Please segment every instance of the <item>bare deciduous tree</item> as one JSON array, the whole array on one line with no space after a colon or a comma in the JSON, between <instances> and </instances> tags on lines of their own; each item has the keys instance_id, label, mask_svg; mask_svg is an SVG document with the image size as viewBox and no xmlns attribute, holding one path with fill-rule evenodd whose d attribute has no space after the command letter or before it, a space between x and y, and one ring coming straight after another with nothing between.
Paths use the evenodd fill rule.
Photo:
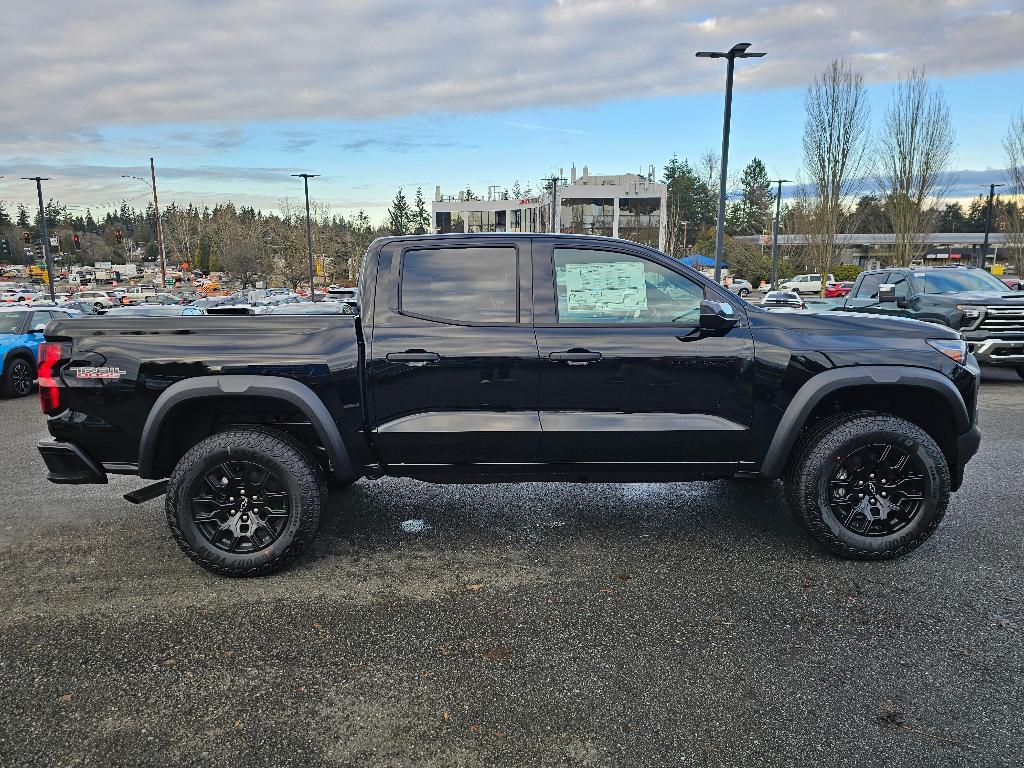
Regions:
<instances>
[{"instance_id":1,"label":"bare deciduous tree","mask_svg":"<svg viewBox=\"0 0 1024 768\"><path fill-rule=\"evenodd\" d=\"M923 70L914 70L895 84L878 141L876 176L888 222L895 237L893 260L896 266L908 266L924 246L922 235L934 228L938 200L948 190L947 173L953 156L955 137L951 124L949 109L943 91L929 83Z\"/></svg>"},{"instance_id":2,"label":"bare deciduous tree","mask_svg":"<svg viewBox=\"0 0 1024 768\"><path fill-rule=\"evenodd\" d=\"M834 60L809 86L805 95L806 113L803 140L803 163L808 182L807 196L813 201L808 256L814 270L824 275L831 271L838 245L837 240L847 201L864 174L868 147L870 110L862 76L843 60Z\"/></svg>"},{"instance_id":3,"label":"bare deciduous tree","mask_svg":"<svg viewBox=\"0 0 1024 768\"><path fill-rule=\"evenodd\" d=\"M1006 154L1007 165L1013 186L1012 193L1018 204L1013 215L1008 216L1004 227L1011 252L1017 277L1024 275L1024 109L1012 116L1003 144Z\"/></svg>"}]
</instances>

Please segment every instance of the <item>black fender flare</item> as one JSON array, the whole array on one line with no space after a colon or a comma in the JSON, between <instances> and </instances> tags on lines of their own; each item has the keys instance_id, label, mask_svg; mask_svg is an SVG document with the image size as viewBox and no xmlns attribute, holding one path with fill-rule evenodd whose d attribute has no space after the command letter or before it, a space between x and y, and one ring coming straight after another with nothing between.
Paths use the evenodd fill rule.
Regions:
<instances>
[{"instance_id":1,"label":"black fender flare","mask_svg":"<svg viewBox=\"0 0 1024 768\"><path fill-rule=\"evenodd\" d=\"M950 379L935 370L905 366L858 366L847 368L836 368L815 375L802 385L785 410L760 468L759 475L768 478L779 478L785 469L788 458L800 432L814 408L826 395L841 389L866 386L905 386L909 388L924 388L940 394L949 404L955 420L956 434L960 436L971 429L971 418L961 394Z\"/></svg>"},{"instance_id":2,"label":"black fender flare","mask_svg":"<svg viewBox=\"0 0 1024 768\"><path fill-rule=\"evenodd\" d=\"M189 378L174 383L161 393L150 412L142 431L139 450L139 476L145 479L157 479L155 467L157 437L168 414L181 403L213 396L241 396L274 398L286 401L306 415L325 448L335 474L343 479L353 478L355 474L351 460L336 423L322 400L306 385L296 380L283 377L252 375L219 375Z\"/></svg>"}]
</instances>

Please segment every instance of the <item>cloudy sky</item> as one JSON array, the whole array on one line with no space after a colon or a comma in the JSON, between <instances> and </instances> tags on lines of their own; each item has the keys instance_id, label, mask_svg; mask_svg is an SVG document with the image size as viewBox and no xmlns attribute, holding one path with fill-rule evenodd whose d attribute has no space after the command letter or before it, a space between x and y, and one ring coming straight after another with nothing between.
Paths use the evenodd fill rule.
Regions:
<instances>
[{"instance_id":1,"label":"cloudy sky","mask_svg":"<svg viewBox=\"0 0 1024 768\"><path fill-rule=\"evenodd\" d=\"M749 41L769 56L738 64L732 142L733 169L760 155L773 175L798 174L803 88L835 55L849 58L867 77L877 123L894 77L922 64L945 89L958 135L959 195L973 195L981 182L1000 180L1005 163L1000 143L1011 114L1024 107L1024 2L1020 0L881 0L804 2L651 0L521 0L515 3L474 0L306 0L302 2L189 0L167 2L51 0L33 5L1 0L7 11L0 35L5 97L0 121L0 200L31 203L34 189L18 176L49 175L46 192L77 210L100 209L125 198L142 207L148 187L120 174L148 175L148 157L156 157L162 201L234 201L268 209L302 192L290 172L315 171L314 194L345 214L362 207L379 219L396 189L432 191L532 183L559 167L588 164L593 172L618 173L662 166L673 153L694 158L720 144L724 63L694 57L694 52Z\"/></svg>"}]
</instances>

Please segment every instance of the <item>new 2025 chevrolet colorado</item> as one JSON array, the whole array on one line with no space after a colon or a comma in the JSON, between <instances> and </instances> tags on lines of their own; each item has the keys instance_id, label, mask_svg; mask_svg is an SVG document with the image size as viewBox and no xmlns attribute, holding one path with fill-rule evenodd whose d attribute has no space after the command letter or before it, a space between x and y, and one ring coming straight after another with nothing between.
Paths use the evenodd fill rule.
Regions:
<instances>
[{"instance_id":1,"label":"new 2025 chevrolet colorado","mask_svg":"<svg viewBox=\"0 0 1024 768\"><path fill-rule=\"evenodd\" d=\"M282 565L314 537L326 493L363 477L404 476L434 482L755 480L785 477L791 511L812 536L837 555L870 559L891 558L914 548L935 531L981 437L976 414L979 368L957 331L916 321L864 315L761 310L651 247L610 238L502 233L381 238L367 252L360 280L358 314L82 319L51 323L40 352L39 389L52 440L38 446L54 483L104 483L111 472L159 481L126 497L137 502L166 493L166 516L173 537L188 556L209 570L232 575L262 575Z\"/></svg>"}]
</instances>

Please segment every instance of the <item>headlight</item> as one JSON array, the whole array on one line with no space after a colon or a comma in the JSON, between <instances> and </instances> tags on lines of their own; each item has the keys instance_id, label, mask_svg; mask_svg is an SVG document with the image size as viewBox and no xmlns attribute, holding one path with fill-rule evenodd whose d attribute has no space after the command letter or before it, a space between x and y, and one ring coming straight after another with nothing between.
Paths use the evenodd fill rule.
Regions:
<instances>
[{"instance_id":1,"label":"headlight","mask_svg":"<svg viewBox=\"0 0 1024 768\"><path fill-rule=\"evenodd\" d=\"M956 305L957 310L962 312L962 317L961 326L970 326L977 322L984 312L984 307L969 305L962 305Z\"/></svg>"},{"instance_id":2,"label":"headlight","mask_svg":"<svg viewBox=\"0 0 1024 768\"><path fill-rule=\"evenodd\" d=\"M962 339L930 339L926 342L932 347L952 360L961 364L965 362L968 352L967 342Z\"/></svg>"}]
</instances>

